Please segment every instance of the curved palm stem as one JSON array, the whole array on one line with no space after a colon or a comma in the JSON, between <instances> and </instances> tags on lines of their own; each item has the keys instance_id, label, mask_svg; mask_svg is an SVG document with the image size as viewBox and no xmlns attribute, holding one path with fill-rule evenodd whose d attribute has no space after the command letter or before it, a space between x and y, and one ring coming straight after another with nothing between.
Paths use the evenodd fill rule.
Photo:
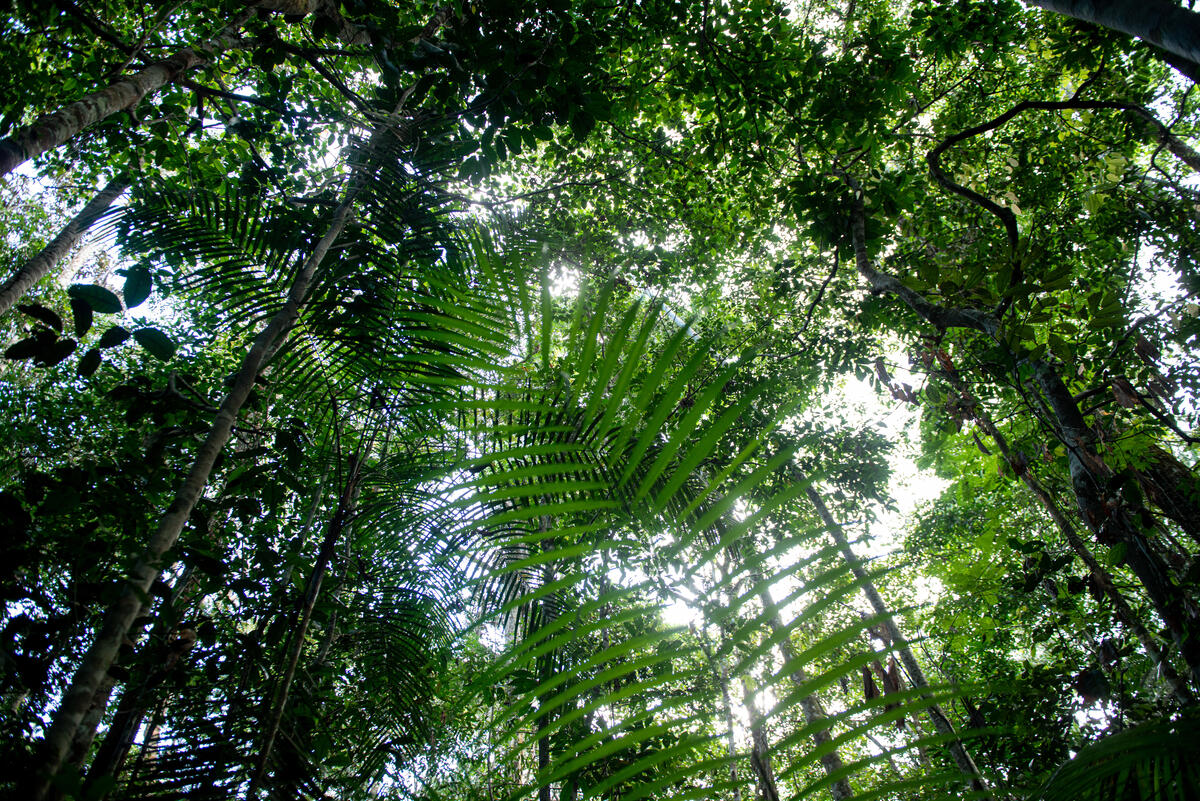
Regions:
<instances>
[{"instance_id":1,"label":"curved palm stem","mask_svg":"<svg viewBox=\"0 0 1200 801\"><path fill-rule=\"evenodd\" d=\"M352 513L352 506L359 480L361 467L365 456L360 454L358 458L354 457L335 511L328 525L314 566L307 583L298 621L291 633L291 641L284 671L280 679L270 708L262 743L246 796L248 800L255 799L267 769L287 703L290 690L305 643L305 639L326 573Z\"/></svg>"}]
</instances>

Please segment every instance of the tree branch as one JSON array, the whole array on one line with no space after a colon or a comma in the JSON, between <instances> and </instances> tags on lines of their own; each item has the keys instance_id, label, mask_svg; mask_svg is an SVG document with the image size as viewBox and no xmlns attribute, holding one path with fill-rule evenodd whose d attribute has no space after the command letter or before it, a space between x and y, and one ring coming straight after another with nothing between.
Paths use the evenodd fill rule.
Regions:
<instances>
[{"instance_id":1,"label":"tree branch","mask_svg":"<svg viewBox=\"0 0 1200 801\"><path fill-rule=\"evenodd\" d=\"M133 48L120 39L113 31L101 22L88 14L71 0L55 0L55 2L66 14L82 24L102 40L110 44L126 55L132 52Z\"/></svg>"},{"instance_id":2,"label":"tree branch","mask_svg":"<svg viewBox=\"0 0 1200 801\"><path fill-rule=\"evenodd\" d=\"M964 328L981 332L994 337L1000 330L999 319L989 314L972 309L946 308L930 302L919 293L904 285L898 278L877 271L872 264L866 248L865 226L866 220L861 185L847 173L839 173L841 177L853 191L851 215L851 232L857 270L868 282L873 292L890 294L899 298L920 316L941 330L952 328Z\"/></svg>"},{"instance_id":3,"label":"tree branch","mask_svg":"<svg viewBox=\"0 0 1200 801\"><path fill-rule=\"evenodd\" d=\"M967 199L998 217L1005 227L1010 249L1015 251L1019 238L1015 215L1008 209L949 178L942 168L941 155L955 144L999 128L1023 112L1029 110L1117 110L1127 112L1143 122L1152 129L1158 141L1192 169L1200 171L1200 155L1175 135L1148 110L1139 105L1122 101L1090 101L1073 98L1065 101L1023 101L991 120L948 137L927 155L927 163L936 182L944 188Z\"/></svg>"}]
</instances>

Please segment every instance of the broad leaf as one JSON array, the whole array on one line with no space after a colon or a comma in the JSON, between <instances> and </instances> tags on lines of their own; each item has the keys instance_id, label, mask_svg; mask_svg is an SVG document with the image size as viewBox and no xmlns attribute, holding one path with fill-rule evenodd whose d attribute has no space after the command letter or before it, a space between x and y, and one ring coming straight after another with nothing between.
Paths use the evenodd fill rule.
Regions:
<instances>
[{"instance_id":1,"label":"broad leaf","mask_svg":"<svg viewBox=\"0 0 1200 801\"><path fill-rule=\"evenodd\" d=\"M122 311L121 302L115 294L101 286L84 284L75 284L68 288L69 297L85 301L95 312L114 314Z\"/></svg>"},{"instance_id":2,"label":"broad leaf","mask_svg":"<svg viewBox=\"0 0 1200 801\"><path fill-rule=\"evenodd\" d=\"M169 361L175 354L177 347L170 337L160 330L152 327L145 327L134 330L132 335L135 340L152 355L163 361Z\"/></svg>"},{"instance_id":3,"label":"broad leaf","mask_svg":"<svg viewBox=\"0 0 1200 801\"><path fill-rule=\"evenodd\" d=\"M149 270L141 265L130 269L126 276L123 291L126 308L133 308L144 302L152 291L152 280Z\"/></svg>"}]
</instances>

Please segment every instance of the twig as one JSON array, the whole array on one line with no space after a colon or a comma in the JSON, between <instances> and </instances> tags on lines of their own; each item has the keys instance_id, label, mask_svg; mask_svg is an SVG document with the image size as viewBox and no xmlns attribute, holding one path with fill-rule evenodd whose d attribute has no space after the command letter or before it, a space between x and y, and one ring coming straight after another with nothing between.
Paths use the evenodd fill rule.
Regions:
<instances>
[{"instance_id":1,"label":"twig","mask_svg":"<svg viewBox=\"0 0 1200 801\"><path fill-rule=\"evenodd\" d=\"M213 97L254 105L284 116L293 117L302 116L284 106L271 104L259 98L235 93L202 85L188 79L179 80L179 84L198 93Z\"/></svg>"},{"instance_id":2,"label":"twig","mask_svg":"<svg viewBox=\"0 0 1200 801\"><path fill-rule=\"evenodd\" d=\"M816 307L821 301L828 286L837 273L839 266L839 250L835 244L834 250L832 267L809 308L802 325L800 329L800 333L806 331Z\"/></svg>"},{"instance_id":3,"label":"twig","mask_svg":"<svg viewBox=\"0 0 1200 801\"><path fill-rule=\"evenodd\" d=\"M134 50L123 41L110 29L100 21L89 15L71 0L55 0L56 4L70 16L76 19L100 38L112 45L122 52L128 54Z\"/></svg>"},{"instance_id":4,"label":"twig","mask_svg":"<svg viewBox=\"0 0 1200 801\"><path fill-rule=\"evenodd\" d=\"M1013 212L975 191L955 182L946 175L941 164L941 155L955 144L999 128L1023 112L1029 110L1061 111L1066 110L1118 110L1131 114L1153 128L1159 141L1188 166L1200 172L1200 155L1177 137L1149 111L1140 105L1119 101L1087 101L1074 98L1064 101L1022 101L992 120L949 136L926 156L933 178L944 188L969 200L997 216L1004 224L1011 253L1016 251L1019 240L1017 221Z\"/></svg>"}]
</instances>

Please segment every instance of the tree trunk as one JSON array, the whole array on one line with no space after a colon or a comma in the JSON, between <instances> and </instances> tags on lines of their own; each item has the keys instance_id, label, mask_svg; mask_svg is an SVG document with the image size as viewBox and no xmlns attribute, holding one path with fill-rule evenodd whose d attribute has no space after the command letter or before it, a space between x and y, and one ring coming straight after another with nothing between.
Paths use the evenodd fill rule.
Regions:
<instances>
[{"instance_id":1,"label":"tree trunk","mask_svg":"<svg viewBox=\"0 0 1200 801\"><path fill-rule=\"evenodd\" d=\"M738 543L744 559L750 563L749 579L753 582L773 633L779 640L778 648L780 657L785 665L791 665L790 678L795 686L800 687L808 682L808 675L796 662L796 654L790 638L790 628L784 624L780 611L773 598L762 574L762 566L753 543L745 536ZM853 797L853 793L844 774L844 764L832 742L832 737L829 728L825 726L814 731L812 738L817 749L823 752L819 759L827 775L835 778L829 786L832 801L844 801ZM828 717L816 693L810 693L801 698L801 706L806 722L810 725L818 725ZM719 518L714 524L722 540L726 539L726 522ZM731 564L738 562L738 556L731 547L728 551Z\"/></svg>"},{"instance_id":2,"label":"tree trunk","mask_svg":"<svg viewBox=\"0 0 1200 801\"><path fill-rule=\"evenodd\" d=\"M537 773L539 777L538 801L552 801L550 784L542 781L550 766L551 756L550 734L546 733L537 739ZM553 673L553 650L538 658L539 683L543 684L549 680ZM554 582L554 571L552 566L546 564L541 571L541 586L546 586ZM549 711L536 718L535 731L545 730L550 724L551 720ZM551 531L552 523L551 517L543 515L540 519L539 528L541 535ZM545 605L543 600L541 626L549 625L553 616ZM549 699L538 699L540 704Z\"/></svg>"},{"instance_id":3,"label":"tree trunk","mask_svg":"<svg viewBox=\"0 0 1200 801\"><path fill-rule=\"evenodd\" d=\"M1045 362L1035 362L1035 377L1056 419L1056 423L1066 447L1072 483L1083 520L1101 544L1124 547L1123 560L1140 580L1157 612L1169 629L1188 668L1193 686L1200 686L1200 621L1189 607L1181 589L1172 582L1167 568L1131 515L1120 503L1111 504L1101 480L1106 478L1107 467L1092 446L1093 436L1071 395L1056 372Z\"/></svg>"},{"instance_id":4,"label":"tree trunk","mask_svg":"<svg viewBox=\"0 0 1200 801\"><path fill-rule=\"evenodd\" d=\"M785 665L791 665L790 674L793 684L799 687L809 682L805 670L795 663L796 654L790 638L790 630L784 623L778 608L764 582L763 577L756 568L750 579L759 587L760 600L769 614L769 620L773 633L780 638L778 648ZM817 748L824 751L819 759L827 775L835 778L829 787L831 798L835 801L844 801L853 797L853 793L844 774L844 764L832 742L832 736L828 728L821 728L813 733L812 738ZM827 714L816 694L810 693L801 698L801 706L806 722L810 725L817 724L827 719Z\"/></svg>"},{"instance_id":5,"label":"tree trunk","mask_svg":"<svg viewBox=\"0 0 1200 801\"><path fill-rule=\"evenodd\" d=\"M129 685L122 695L113 719L89 768L85 783L85 789L92 787L99 778L106 776L116 776L127 755L140 728L145 719L146 709L146 689L144 685L135 686ZM87 728L87 720L81 726L81 730Z\"/></svg>"},{"instance_id":6,"label":"tree trunk","mask_svg":"<svg viewBox=\"0 0 1200 801\"><path fill-rule=\"evenodd\" d=\"M163 558L175 543L205 486L218 456L230 438L235 420L247 399L266 360L277 348L298 317L318 267L349 221L360 185L353 180L345 198L335 211L329 228L305 261L292 284L285 303L255 338L242 364L186 479L133 570L128 587L106 613L102 626L80 664L41 747L42 772L34 781L33 799L42 799L53 777L61 767L73 739L97 689L116 657L119 647L138 612L142 600L164 567Z\"/></svg>"},{"instance_id":7,"label":"tree trunk","mask_svg":"<svg viewBox=\"0 0 1200 801\"><path fill-rule=\"evenodd\" d=\"M98 727L116 684L116 679L110 674L103 679L97 691L80 727L77 731L67 758L67 763L78 767L83 765L94 741Z\"/></svg>"},{"instance_id":8,"label":"tree trunk","mask_svg":"<svg viewBox=\"0 0 1200 801\"><path fill-rule=\"evenodd\" d=\"M1089 570L1096 584L1112 604L1119 621L1135 635L1147 655L1155 664L1181 704L1188 705L1195 703L1191 691L1162 653L1150 632L1145 627L1116 587L1112 577L1099 562L1075 530L1074 526L1050 494L1030 472L1014 458L1006 438L996 427L987 413L976 401L973 416L978 425L994 441L1002 456L1046 510L1070 546Z\"/></svg>"},{"instance_id":9,"label":"tree trunk","mask_svg":"<svg viewBox=\"0 0 1200 801\"><path fill-rule=\"evenodd\" d=\"M1027 0L1030 4L1050 11L1134 36L1194 65L1200 65L1200 15L1168 0Z\"/></svg>"},{"instance_id":10,"label":"tree trunk","mask_svg":"<svg viewBox=\"0 0 1200 801\"><path fill-rule=\"evenodd\" d=\"M539 775L544 775L550 764L550 750L549 735L544 735L537 740L537 770ZM538 788L538 801L552 801L551 787L549 783L541 783ZM537 718L537 725L539 729L549 726L549 717L544 715ZM545 680L549 678L549 673L543 670L542 679Z\"/></svg>"},{"instance_id":11,"label":"tree trunk","mask_svg":"<svg viewBox=\"0 0 1200 801\"><path fill-rule=\"evenodd\" d=\"M19 268L0 291L0 315L4 314L24 296L34 284L50 272L54 265L68 254L94 222L106 212L114 201L129 187L129 181L123 176L112 180L61 230L59 234L38 253Z\"/></svg>"},{"instance_id":12,"label":"tree trunk","mask_svg":"<svg viewBox=\"0 0 1200 801\"><path fill-rule=\"evenodd\" d=\"M751 762L755 775L761 801L780 801L780 798L769 754L770 747L764 724L754 699L753 692L743 683L743 699L749 716L752 742Z\"/></svg>"},{"instance_id":13,"label":"tree trunk","mask_svg":"<svg viewBox=\"0 0 1200 801\"><path fill-rule=\"evenodd\" d=\"M1200 544L1200 484L1193 472L1180 462L1170 453L1152 444L1146 451L1147 466L1136 473L1139 483L1148 497L1165 515L1176 523L1195 543Z\"/></svg>"},{"instance_id":14,"label":"tree trunk","mask_svg":"<svg viewBox=\"0 0 1200 801\"><path fill-rule=\"evenodd\" d=\"M151 750L154 742L157 738L163 723L167 706L165 699L161 699L155 708L148 724L144 730L138 755L128 777L128 786L133 786L136 781L142 774L143 769L153 764L155 760L155 753Z\"/></svg>"},{"instance_id":15,"label":"tree trunk","mask_svg":"<svg viewBox=\"0 0 1200 801\"><path fill-rule=\"evenodd\" d=\"M737 768L737 751L735 735L735 720L729 686L730 682L729 669L723 658L718 665L717 658L712 649L705 629L691 624L690 629L700 643L713 675L713 679L718 685L722 693L727 753L730 761L729 774L734 801L741 801L741 790Z\"/></svg>"},{"instance_id":16,"label":"tree trunk","mask_svg":"<svg viewBox=\"0 0 1200 801\"><path fill-rule=\"evenodd\" d=\"M355 458L343 491L320 548L317 559L307 583L298 621L292 632L287 661L271 705L255 770L245 797L249 801L253 801L265 775L288 701L290 691L304 646L306 635L316 603L320 595L323 580L351 513L353 501L362 460Z\"/></svg>"},{"instance_id":17,"label":"tree trunk","mask_svg":"<svg viewBox=\"0 0 1200 801\"><path fill-rule=\"evenodd\" d=\"M736 762L737 752L735 736L735 722L729 689L729 675L728 666L722 662L718 679L722 693L726 727L726 740L727 750L730 760L730 779L733 795L733 801L741 801L741 791Z\"/></svg>"},{"instance_id":18,"label":"tree trunk","mask_svg":"<svg viewBox=\"0 0 1200 801\"><path fill-rule=\"evenodd\" d=\"M118 775L151 704L165 702L165 695L155 696L155 690L162 685L176 667L180 658L194 645L195 639L175 641L182 647L177 650L167 643L168 627L160 624L152 634L142 661L145 672L140 682L127 684L105 736L88 769L84 787L91 801L100 801L107 796L107 792L92 790L101 777ZM79 730L94 736L95 728L85 719ZM191 583L190 576L184 576L183 583L185 593ZM147 663L155 664L152 670Z\"/></svg>"},{"instance_id":19,"label":"tree trunk","mask_svg":"<svg viewBox=\"0 0 1200 801\"><path fill-rule=\"evenodd\" d=\"M1192 685L1200 686L1200 617L1193 613L1181 591L1172 582L1165 566L1124 509L1108 509L1095 470L1102 473L1106 468L1091 446L1092 436L1077 405L1057 373L1041 360L1034 363L1036 376L1067 452L1070 475L1084 521L1102 544L1111 545L1121 542L1125 547L1125 559L1144 587L1156 610L1168 626L1188 666ZM921 317L943 329L954 327L972 329L996 338L1000 332L1000 322L995 316L974 310L946 308L935 305L894 278L880 273L871 264L865 242L865 211L861 186L850 176L841 174L854 193L851 212L851 236L858 271L869 281L873 290L896 295Z\"/></svg>"},{"instance_id":20,"label":"tree trunk","mask_svg":"<svg viewBox=\"0 0 1200 801\"><path fill-rule=\"evenodd\" d=\"M806 494L831 537L841 552L873 610L882 620L893 646L897 651L913 685L920 690L928 702L926 714L937 732L945 738L952 758L958 768L967 778L973 790L989 798L990 790L973 759L957 735L948 717L938 704L934 703L928 693L928 683L919 664L895 622L890 610L884 603L878 591L853 551L843 529L833 518L818 493L808 484ZM793 469L793 477L798 481L804 481L804 477Z\"/></svg>"},{"instance_id":21,"label":"tree trunk","mask_svg":"<svg viewBox=\"0 0 1200 801\"><path fill-rule=\"evenodd\" d=\"M173 54L80 99L51 114L42 116L29 126L18 130L0 141L0 176L6 175L22 163L67 142L90 126L140 102L143 98L177 79L205 61L207 57L201 52L215 52L229 48L237 43L236 35L252 11L240 15L214 38L194 48L184 48Z\"/></svg>"}]
</instances>

